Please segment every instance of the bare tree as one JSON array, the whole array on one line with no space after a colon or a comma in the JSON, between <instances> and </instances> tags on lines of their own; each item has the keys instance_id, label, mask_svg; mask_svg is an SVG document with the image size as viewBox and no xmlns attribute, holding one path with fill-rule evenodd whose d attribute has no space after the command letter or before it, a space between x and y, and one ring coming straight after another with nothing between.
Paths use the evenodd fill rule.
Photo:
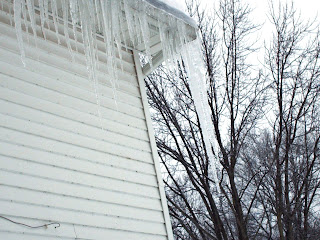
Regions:
<instances>
[{"instance_id":1,"label":"bare tree","mask_svg":"<svg viewBox=\"0 0 320 240\"><path fill-rule=\"evenodd\" d=\"M275 29L271 44L266 49L266 64L260 66L262 70L250 64L249 58L255 51L252 40L256 34L257 28L250 20L250 8L240 0L221 0L216 14L207 13L207 8L203 10L197 1L191 0L188 5L189 13L197 19L202 39L203 58L206 65L208 80L207 96L218 149L215 153L222 167L218 169L219 185L217 190L213 177L212 159L208 157L203 136L205 130L201 128L188 83L189 79L182 61L178 64L178 73L169 68L162 67L145 80L153 118L159 155L163 165L167 197L175 235L177 240L232 239L310 239L316 236L319 223L316 207L319 203L320 172L319 151L320 132L319 91L319 33L308 23L304 24L297 16L292 5L276 8L271 5L270 19ZM271 105L273 111L266 111Z\"/></svg>"},{"instance_id":2,"label":"bare tree","mask_svg":"<svg viewBox=\"0 0 320 240\"><path fill-rule=\"evenodd\" d=\"M254 218L249 218L252 203L257 195L246 194L249 179L243 179L239 181L241 165L240 153L244 142L248 134L252 130L261 114L264 86L258 72L253 78L251 67L246 61L246 56L253 51L249 37L257 29L249 20L250 9L238 0L221 0L217 19L212 18L201 11L198 4L193 0L189 5L189 12L198 19L200 32L202 36L204 58L208 74L208 99L220 155L216 153L222 165L219 194L212 179L212 163L207 154L201 128L189 88L187 76L182 61L179 66L180 71L177 77L167 69L163 71L159 71L147 79L146 83L151 106L157 112L152 116L156 124L157 140L160 157L167 172L167 176L165 180L170 211L175 224L175 234L180 239L249 239L248 232L248 223ZM216 39L220 33L221 39Z\"/></svg>"},{"instance_id":3,"label":"bare tree","mask_svg":"<svg viewBox=\"0 0 320 240\"><path fill-rule=\"evenodd\" d=\"M314 180L313 175L318 157L319 133L319 114L318 110L319 98L319 79L320 69L319 58L320 54L319 35L316 29L312 29L313 25L309 23L303 23L293 5L283 5L279 4L278 9L272 4L270 18L275 30L272 42L267 51L267 63L272 83L272 98L275 104L274 108L273 133L272 161L274 165L274 181L275 211L277 219L277 225L280 239L307 239L309 206L314 198L318 187L316 183L310 183ZM302 230L302 216L304 220L304 230ZM304 208L303 217L301 214Z\"/></svg>"},{"instance_id":4,"label":"bare tree","mask_svg":"<svg viewBox=\"0 0 320 240\"><path fill-rule=\"evenodd\" d=\"M270 83L269 98L272 111L266 113L266 117L269 121L270 127L252 134L246 145L246 150L243 156L252 175L264 173L264 179L258 192L257 212L264 216L260 229L259 236L269 239L312 239L318 236L316 230L319 226L316 220L319 216L315 210L319 204L319 152L320 129L319 114L319 83L320 71L319 56L320 52L319 33L312 23L301 20L293 5L280 5L271 4L270 19L274 27L274 32L271 43L266 50L266 65L267 78Z\"/></svg>"}]
</instances>

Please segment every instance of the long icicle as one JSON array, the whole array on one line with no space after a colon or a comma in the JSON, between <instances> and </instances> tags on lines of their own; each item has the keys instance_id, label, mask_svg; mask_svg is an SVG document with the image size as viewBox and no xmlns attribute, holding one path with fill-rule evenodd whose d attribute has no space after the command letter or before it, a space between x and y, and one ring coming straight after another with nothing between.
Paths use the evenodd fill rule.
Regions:
<instances>
[{"instance_id":1,"label":"long icicle","mask_svg":"<svg viewBox=\"0 0 320 240\"><path fill-rule=\"evenodd\" d=\"M189 84L191 92L199 119L201 129L203 134L205 145L205 149L211 165L213 173L214 182L215 182L217 191L220 192L220 190L217 172L220 165L218 157L217 158L218 150L217 145L215 139L213 123L210 115L211 111L208 104L207 95L207 86L206 82L207 78L206 71L202 57L201 46L200 41L198 36L198 39L192 42L185 45L185 50L183 55L183 59L187 65L187 70L189 77Z\"/></svg>"},{"instance_id":2,"label":"long icicle","mask_svg":"<svg viewBox=\"0 0 320 240\"><path fill-rule=\"evenodd\" d=\"M22 28L22 21L21 17L22 13L22 1L24 0L14 0L14 15L15 27L17 38L19 50L20 50L21 60L25 68L26 65L25 60L25 51L23 43Z\"/></svg>"}]
</instances>

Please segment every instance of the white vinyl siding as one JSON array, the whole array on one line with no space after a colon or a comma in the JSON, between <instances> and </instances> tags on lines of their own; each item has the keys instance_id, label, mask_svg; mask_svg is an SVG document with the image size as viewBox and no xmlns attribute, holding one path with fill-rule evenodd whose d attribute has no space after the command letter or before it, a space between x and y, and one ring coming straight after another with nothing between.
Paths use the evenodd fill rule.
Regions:
<instances>
[{"instance_id":1,"label":"white vinyl siding","mask_svg":"<svg viewBox=\"0 0 320 240\"><path fill-rule=\"evenodd\" d=\"M158 182L159 177L154 165L154 159L150 144L149 134L132 52L124 49L119 60L119 65L124 71L120 72L115 99L106 63L102 61L103 53L99 54L101 58L98 76L99 80L100 106L97 105L93 83L88 80L85 58L78 42L79 53L75 53L75 62L71 63L71 58L67 48L63 42L63 35L59 35L62 45L56 44L56 34L51 30L46 31L47 40L38 39L35 45L32 34L24 33L26 56L26 68L22 64L14 27L11 23L6 3L0 13L0 215L16 221L30 225L40 225L50 222L59 222L61 226L55 229L53 225L47 228L31 229L17 225L0 218L0 239L12 240L73 239L103 240L107 239L124 240L168 240L162 200Z\"/></svg>"}]
</instances>

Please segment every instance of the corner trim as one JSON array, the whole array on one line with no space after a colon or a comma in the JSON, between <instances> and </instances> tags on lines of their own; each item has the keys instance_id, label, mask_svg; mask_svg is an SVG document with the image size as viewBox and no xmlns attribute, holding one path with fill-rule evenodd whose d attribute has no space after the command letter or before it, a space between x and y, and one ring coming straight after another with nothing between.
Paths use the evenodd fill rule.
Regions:
<instances>
[{"instance_id":1,"label":"corner trim","mask_svg":"<svg viewBox=\"0 0 320 240\"><path fill-rule=\"evenodd\" d=\"M156 172L161 201L167 234L168 240L174 240L173 235L169 212L162 178L161 174L160 165L155 138L151 117L150 113L144 80L145 76L143 73L142 68L140 63L139 54L138 52L134 50L133 53L134 60L139 86L140 91L143 105L144 112L146 120L148 133L150 142L153 159Z\"/></svg>"}]
</instances>

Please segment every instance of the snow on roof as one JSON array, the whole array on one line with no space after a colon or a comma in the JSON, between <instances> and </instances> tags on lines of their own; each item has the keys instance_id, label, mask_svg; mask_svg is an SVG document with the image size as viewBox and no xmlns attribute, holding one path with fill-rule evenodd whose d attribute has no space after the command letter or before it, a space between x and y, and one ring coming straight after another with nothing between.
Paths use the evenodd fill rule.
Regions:
<instances>
[{"instance_id":1,"label":"snow on roof","mask_svg":"<svg viewBox=\"0 0 320 240\"><path fill-rule=\"evenodd\" d=\"M195 28L197 28L197 25L195 21L189 16L185 13L183 11L183 4L181 4L181 0L144 0L147 2L157 8L169 14L173 15L173 16L182 20L188 24Z\"/></svg>"}]
</instances>

